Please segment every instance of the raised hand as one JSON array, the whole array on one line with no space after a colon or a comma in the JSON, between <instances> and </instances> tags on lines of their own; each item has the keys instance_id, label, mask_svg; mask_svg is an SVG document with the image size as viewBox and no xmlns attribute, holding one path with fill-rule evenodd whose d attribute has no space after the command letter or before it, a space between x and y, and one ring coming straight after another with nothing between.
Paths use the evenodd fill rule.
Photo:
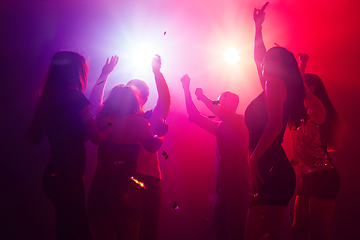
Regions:
<instances>
[{"instance_id":1,"label":"raised hand","mask_svg":"<svg viewBox=\"0 0 360 240\"><path fill-rule=\"evenodd\" d=\"M190 86L190 78L187 74L183 76L180 80L182 84L183 89L185 90L189 90Z\"/></svg>"},{"instance_id":2,"label":"raised hand","mask_svg":"<svg viewBox=\"0 0 360 240\"><path fill-rule=\"evenodd\" d=\"M264 11L266 7L269 3L270 2L266 2L261 9L259 9L255 8L253 14L253 18L256 26L261 26L265 19L265 13Z\"/></svg>"},{"instance_id":3,"label":"raised hand","mask_svg":"<svg viewBox=\"0 0 360 240\"><path fill-rule=\"evenodd\" d=\"M307 64L308 60L309 60L309 56L307 54L303 53L299 53L298 55L297 53L297 59L299 64Z\"/></svg>"},{"instance_id":4,"label":"raised hand","mask_svg":"<svg viewBox=\"0 0 360 240\"><path fill-rule=\"evenodd\" d=\"M161 67L161 57L159 55L155 54L155 57L153 57L151 65L152 66L152 70L155 74L155 72L159 72Z\"/></svg>"},{"instance_id":5,"label":"raised hand","mask_svg":"<svg viewBox=\"0 0 360 240\"><path fill-rule=\"evenodd\" d=\"M196 96L198 100L201 100L204 95L203 92L202 88L196 88L195 93Z\"/></svg>"},{"instance_id":6,"label":"raised hand","mask_svg":"<svg viewBox=\"0 0 360 240\"><path fill-rule=\"evenodd\" d=\"M298 66L301 74L304 80L304 78L305 72L308 60L309 60L309 56L308 55L303 53L299 53L297 56ZM306 85L305 86L306 88Z\"/></svg>"},{"instance_id":7,"label":"raised hand","mask_svg":"<svg viewBox=\"0 0 360 240\"><path fill-rule=\"evenodd\" d=\"M102 69L102 74L105 75L109 75L114 69L118 62L119 58L116 54L115 56L112 56L111 59L107 58L107 60L105 64Z\"/></svg>"}]
</instances>

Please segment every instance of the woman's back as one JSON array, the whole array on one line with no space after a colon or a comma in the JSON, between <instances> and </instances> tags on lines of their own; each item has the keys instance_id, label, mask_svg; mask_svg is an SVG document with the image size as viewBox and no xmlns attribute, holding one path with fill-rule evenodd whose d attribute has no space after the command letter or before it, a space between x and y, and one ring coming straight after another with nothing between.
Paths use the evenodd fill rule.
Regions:
<instances>
[{"instance_id":1,"label":"woman's back","mask_svg":"<svg viewBox=\"0 0 360 240\"><path fill-rule=\"evenodd\" d=\"M49 139L51 148L59 148L62 152L64 149L62 148L77 147L83 147L87 133L79 115L79 112L84 106L89 105L89 102L81 92L75 89L70 89L64 94L53 108L50 117L46 132Z\"/></svg>"},{"instance_id":2,"label":"woman's back","mask_svg":"<svg viewBox=\"0 0 360 240\"><path fill-rule=\"evenodd\" d=\"M140 129L143 129L144 124L146 124L145 122L141 121L140 117L134 114L131 114L124 117L117 117L115 116L112 123L113 127L112 135L111 133L107 140L107 141L120 144L136 144L140 143L140 139L142 134Z\"/></svg>"},{"instance_id":3,"label":"woman's back","mask_svg":"<svg viewBox=\"0 0 360 240\"><path fill-rule=\"evenodd\" d=\"M108 142L120 144L140 144L147 150L151 152L156 152L161 146L162 142L163 141L157 138L154 138L153 134L152 134L150 126L147 120L135 114L130 114L123 117L114 116L112 123L113 129L112 133L110 135L107 139Z\"/></svg>"}]
</instances>

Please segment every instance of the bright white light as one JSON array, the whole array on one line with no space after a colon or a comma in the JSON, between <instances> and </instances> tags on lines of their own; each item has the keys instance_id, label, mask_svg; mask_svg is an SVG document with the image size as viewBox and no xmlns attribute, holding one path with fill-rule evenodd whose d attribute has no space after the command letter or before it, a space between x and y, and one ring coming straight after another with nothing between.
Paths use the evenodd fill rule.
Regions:
<instances>
[{"instance_id":1,"label":"bright white light","mask_svg":"<svg viewBox=\"0 0 360 240\"><path fill-rule=\"evenodd\" d=\"M235 48L228 48L223 54L223 55L225 59L229 64L233 64L239 61L240 59L239 55Z\"/></svg>"},{"instance_id":2,"label":"bright white light","mask_svg":"<svg viewBox=\"0 0 360 240\"><path fill-rule=\"evenodd\" d=\"M134 64L139 68L143 69L148 68L150 68L152 59L154 57L155 53L151 47L152 46L146 45L148 44L143 44L142 46L141 44L134 54L133 59Z\"/></svg>"}]
</instances>

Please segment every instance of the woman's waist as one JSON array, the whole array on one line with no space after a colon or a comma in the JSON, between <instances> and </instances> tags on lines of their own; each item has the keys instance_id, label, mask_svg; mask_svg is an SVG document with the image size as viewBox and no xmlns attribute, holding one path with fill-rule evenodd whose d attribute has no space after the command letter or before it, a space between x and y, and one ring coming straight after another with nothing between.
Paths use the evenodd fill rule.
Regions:
<instances>
[{"instance_id":1,"label":"woman's waist","mask_svg":"<svg viewBox=\"0 0 360 240\"><path fill-rule=\"evenodd\" d=\"M85 161L83 162L73 163L75 162L62 161L56 158L51 158L44 172L44 174L49 174L52 176L65 176L72 177L70 176L84 178L85 165Z\"/></svg>"},{"instance_id":2,"label":"woman's waist","mask_svg":"<svg viewBox=\"0 0 360 240\"><path fill-rule=\"evenodd\" d=\"M78 157L83 155L85 158L86 154L86 150L84 144L71 144L67 143L65 144L52 144L50 148L50 152L53 156L70 157Z\"/></svg>"},{"instance_id":3,"label":"woman's waist","mask_svg":"<svg viewBox=\"0 0 360 240\"><path fill-rule=\"evenodd\" d=\"M138 178L137 177L136 169L131 169L124 167L107 167L109 168L101 167L97 167L97 168L94 175L94 180L98 179L96 180L102 179L102 181L111 181L109 182L118 181L122 181L126 179L134 178Z\"/></svg>"},{"instance_id":4,"label":"woman's waist","mask_svg":"<svg viewBox=\"0 0 360 240\"><path fill-rule=\"evenodd\" d=\"M260 158L270 158L274 157L279 158L286 158L286 154L282 145L278 142L273 142L265 151Z\"/></svg>"},{"instance_id":5,"label":"woman's waist","mask_svg":"<svg viewBox=\"0 0 360 240\"><path fill-rule=\"evenodd\" d=\"M279 145L275 146L269 147L259 159L259 162L258 160L259 165L267 165L271 167L272 166L279 165L291 165L283 148L281 145Z\"/></svg>"},{"instance_id":6,"label":"woman's waist","mask_svg":"<svg viewBox=\"0 0 360 240\"><path fill-rule=\"evenodd\" d=\"M111 159L115 161L122 161L122 159L134 159L136 160L139 155L141 147L139 144L120 144L109 142L105 142L101 144L100 144L98 148L98 157L104 159Z\"/></svg>"},{"instance_id":7,"label":"woman's waist","mask_svg":"<svg viewBox=\"0 0 360 240\"><path fill-rule=\"evenodd\" d=\"M117 170L119 171L123 169L126 170L132 171L136 171L137 165L136 159L124 159L120 157L118 158L98 158L97 169L111 169L115 171Z\"/></svg>"},{"instance_id":8,"label":"woman's waist","mask_svg":"<svg viewBox=\"0 0 360 240\"><path fill-rule=\"evenodd\" d=\"M123 158L119 156L115 158L102 157L98 157L97 167L96 171L112 173L117 174L121 174L125 173L134 174L136 173L137 165L137 160L133 158L129 159L127 158Z\"/></svg>"},{"instance_id":9,"label":"woman's waist","mask_svg":"<svg viewBox=\"0 0 360 240\"><path fill-rule=\"evenodd\" d=\"M282 135L278 135L267 149L264 154L270 154L273 152L279 152L283 151L282 143L283 141L283 137ZM252 139L250 138L249 140L250 156L253 151L254 151L257 146L260 139Z\"/></svg>"},{"instance_id":10,"label":"woman's waist","mask_svg":"<svg viewBox=\"0 0 360 240\"><path fill-rule=\"evenodd\" d=\"M298 153L294 153L294 159L292 160L292 164L296 171L299 176L305 175L310 173L314 173L314 172L327 170L332 169L335 167L325 153L322 157L318 157L311 155L303 155Z\"/></svg>"}]
</instances>

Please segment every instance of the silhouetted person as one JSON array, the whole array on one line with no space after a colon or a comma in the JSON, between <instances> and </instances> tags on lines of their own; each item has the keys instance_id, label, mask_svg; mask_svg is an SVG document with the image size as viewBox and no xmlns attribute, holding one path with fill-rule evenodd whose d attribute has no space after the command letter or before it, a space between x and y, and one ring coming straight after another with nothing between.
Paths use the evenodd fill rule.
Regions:
<instances>
[{"instance_id":1,"label":"silhouetted person","mask_svg":"<svg viewBox=\"0 0 360 240\"><path fill-rule=\"evenodd\" d=\"M100 144L110 133L111 127L104 128L104 132L100 133L90 111L89 102L83 94L87 84L87 80L88 66L84 57L77 53L66 51L60 51L55 54L51 60L49 72L47 76L46 82L38 102L35 114L29 128L25 134L25 138L34 145L39 143L46 135L50 143L50 148L51 157L43 176L43 187L46 194L55 206L56 230L56 239L60 240L79 239L92 239L92 236L85 207L85 197L83 181L86 158L84 143L87 135L94 144Z\"/></svg>"},{"instance_id":2,"label":"silhouetted person","mask_svg":"<svg viewBox=\"0 0 360 240\"><path fill-rule=\"evenodd\" d=\"M299 68L304 74L304 81L306 88L306 93L305 104L308 115L308 120L299 126L293 133L293 148L294 160L293 164L297 173L303 180L301 184L295 200L293 224L292 229L297 240L331 240L330 229L329 229L333 214L335 202L340 186L340 181L338 173L328 152L341 148L345 130L345 126L341 120L330 99L321 78L314 74L305 73L306 64L308 59L307 54L300 54Z\"/></svg>"},{"instance_id":3,"label":"silhouetted person","mask_svg":"<svg viewBox=\"0 0 360 240\"><path fill-rule=\"evenodd\" d=\"M155 153L162 145L162 138L153 136L148 121L142 117L137 115L139 108L139 102L137 96L132 88L124 85L118 85L112 89L109 96L103 105L98 115L97 121L100 129L105 128L110 121L114 129L104 143L99 145L98 152L98 162L95 174L90 188L88 202L88 209L90 221L92 226L95 239L115 239L114 236L118 239L137 240L142 212L142 204L139 184L135 182L137 178L136 174L137 160L142 145L147 151Z\"/></svg>"},{"instance_id":4,"label":"silhouetted person","mask_svg":"<svg viewBox=\"0 0 360 240\"><path fill-rule=\"evenodd\" d=\"M216 236L216 240L237 239L244 239L247 213L250 200L250 193L248 155L248 135L243 116L235 113L238 106L239 100L237 95L228 91L221 94L218 101L213 101L203 94L202 89L197 88L195 94L198 100L202 101L212 113L219 117L221 121L214 121L200 114L192 100L189 88L190 82L188 75L184 75L181 80L185 95L186 107L190 122L194 123L215 136L217 141L215 174L216 182L216 191L214 207L214 216Z\"/></svg>"},{"instance_id":5,"label":"silhouetted person","mask_svg":"<svg viewBox=\"0 0 360 240\"><path fill-rule=\"evenodd\" d=\"M300 120L307 115L303 104L305 95L305 91L301 76L294 55L286 49L281 47L274 47L266 52L261 30L265 15L264 11L265 5L261 10L257 9L254 10L255 31L255 47L254 52L256 65L258 71L263 92L250 103L245 112L245 122L248 128L249 132L251 183L253 187L254 195L251 200L247 232L247 239L280 239L281 228L285 209L287 205L294 193L296 180L294 171L281 145L287 124L292 128L300 126Z\"/></svg>"},{"instance_id":6,"label":"silhouetted person","mask_svg":"<svg viewBox=\"0 0 360 240\"><path fill-rule=\"evenodd\" d=\"M146 189L141 189L143 208L143 214L140 227L139 240L157 240L157 233L158 221L162 196L161 175L158 156L158 152L154 153L150 152L143 148L142 147L137 162L137 178L146 185ZM139 91L139 98L140 108L138 114L146 119L150 122L151 127L153 134L158 134L155 126L166 119L168 115L170 107L170 94L168 86L163 75L160 71L161 65L161 60L159 55L152 59L152 70L155 77L155 81L158 93L158 98L157 103L153 110L150 110L144 113L143 106L147 102L149 94L149 88L144 81L137 79L132 80L127 83L127 85L136 87ZM97 106L100 106L102 101L103 92L107 79L108 74L113 70L111 63L118 60L114 59L110 62L108 67L104 66L103 72L97 81L92 91L90 98L91 102L94 103L95 109L94 113L96 113Z\"/></svg>"}]
</instances>

